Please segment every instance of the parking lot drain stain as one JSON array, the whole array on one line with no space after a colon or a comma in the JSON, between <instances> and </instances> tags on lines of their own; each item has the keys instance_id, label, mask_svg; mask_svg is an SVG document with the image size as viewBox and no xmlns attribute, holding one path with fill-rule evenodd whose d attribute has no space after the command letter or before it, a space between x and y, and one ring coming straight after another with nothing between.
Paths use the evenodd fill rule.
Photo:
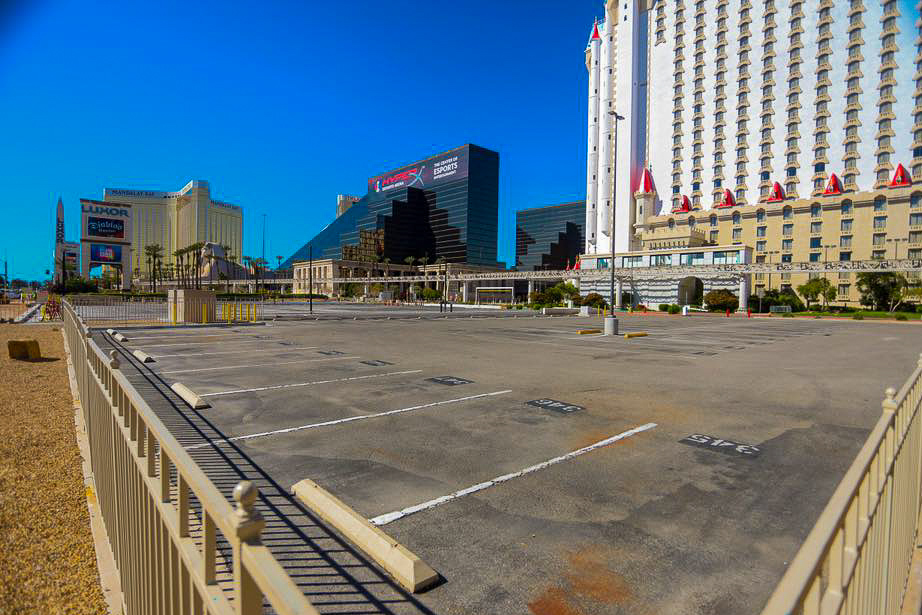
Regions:
<instances>
[{"instance_id":1,"label":"parking lot drain stain","mask_svg":"<svg viewBox=\"0 0 922 615\"><path fill-rule=\"evenodd\" d=\"M416 410L428 408L510 393L511 389L440 401L373 414L350 417L277 430L263 432L214 441L185 447L186 450L190 450L215 445L226 442L238 441L295 432L303 430L335 425L356 421L369 419L398 414Z\"/></svg>"},{"instance_id":2,"label":"parking lot drain stain","mask_svg":"<svg viewBox=\"0 0 922 615\"><path fill-rule=\"evenodd\" d=\"M253 392L282 389L350 381L384 377L398 375L403 375L420 372L423 370L407 370L405 371L392 372L377 374L373 374L335 379L324 380L299 383L294 383L246 389L242 389L202 394L201 397L210 397Z\"/></svg>"},{"instance_id":3,"label":"parking lot drain stain","mask_svg":"<svg viewBox=\"0 0 922 615\"><path fill-rule=\"evenodd\" d=\"M418 512L432 508L459 498L488 488L496 485L546 468L559 463L569 460L610 444L656 427L657 423L648 423L590 445L526 468L516 472L500 476L492 479L438 498L396 511L380 515L369 520L376 525L384 525Z\"/></svg>"}]
</instances>

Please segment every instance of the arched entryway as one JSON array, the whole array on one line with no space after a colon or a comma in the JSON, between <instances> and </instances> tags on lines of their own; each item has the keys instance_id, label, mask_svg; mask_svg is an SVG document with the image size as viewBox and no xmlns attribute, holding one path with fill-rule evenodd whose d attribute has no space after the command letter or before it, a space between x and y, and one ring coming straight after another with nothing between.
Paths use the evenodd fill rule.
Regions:
<instances>
[{"instance_id":1,"label":"arched entryway","mask_svg":"<svg viewBox=\"0 0 922 615\"><path fill-rule=\"evenodd\" d=\"M703 300L704 290L703 282L699 278L692 276L688 276L680 281L678 288L678 305L701 305Z\"/></svg>"}]
</instances>

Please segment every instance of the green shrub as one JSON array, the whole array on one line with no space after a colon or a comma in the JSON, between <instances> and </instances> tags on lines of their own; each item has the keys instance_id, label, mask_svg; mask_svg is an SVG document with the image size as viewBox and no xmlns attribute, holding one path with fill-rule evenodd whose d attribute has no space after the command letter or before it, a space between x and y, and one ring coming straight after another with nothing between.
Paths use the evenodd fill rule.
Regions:
<instances>
[{"instance_id":1,"label":"green shrub","mask_svg":"<svg viewBox=\"0 0 922 615\"><path fill-rule=\"evenodd\" d=\"M782 317L787 318L794 318L794 315L791 313L782 313Z\"/></svg>"},{"instance_id":2,"label":"green shrub","mask_svg":"<svg viewBox=\"0 0 922 615\"><path fill-rule=\"evenodd\" d=\"M860 313L854 313L852 317L853 320L864 320L864 316Z\"/></svg>"},{"instance_id":3,"label":"green shrub","mask_svg":"<svg viewBox=\"0 0 922 615\"><path fill-rule=\"evenodd\" d=\"M671 314L677 314L681 313L681 308L679 305L673 304L668 306L668 313Z\"/></svg>"},{"instance_id":4,"label":"green shrub","mask_svg":"<svg viewBox=\"0 0 922 615\"><path fill-rule=\"evenodd\" d=\"M608 306L607 302L601 294L595 293L590 293L583 299L582 305L583 305L595 308L605 308Z\"/></svg>"},{"instance_id":5,"label":"green shrub","mask_svg":"<svg viewBox=\"0 0 922 615\"><path fill-rule=\"evenodd\" d=\"M671 306L668 304L659 304L658 309L662 312L668 312Z\"/></svg>"},{"instance_id":6,"label":"green shrub","mask_svg":"<svg viewBox=\"0 0 922 615\"><path fill-rule=\"evenodd\" d=\"M736 296L731 292L725 289L717 289L709 292L704 295L704 301L709 311L725 311L727 310L734 311L738 308L739 302Z\"/></svg>"},{"instance_id":7,"label":"green shrub","mask_svg":"<svg viewBox=\"0 0 922 615\"><path fill-rule=\"evenodd\" d=\"M899 321L904 321L908 320L907 316L904 314L900 313L895 316L895 319Z\"/></svg>"}]
</instances>

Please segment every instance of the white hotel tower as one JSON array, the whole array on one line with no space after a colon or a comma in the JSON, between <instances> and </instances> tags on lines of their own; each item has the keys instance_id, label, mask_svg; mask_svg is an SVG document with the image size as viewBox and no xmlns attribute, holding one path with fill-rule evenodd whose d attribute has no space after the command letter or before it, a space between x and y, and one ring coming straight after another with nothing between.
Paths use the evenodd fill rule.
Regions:
<instances>
[{"instance_id":1,"label":"white hotel tower","mask_svg":"<svg viewBox=\"0 0 922 615\"><path fill-rule=\"evenodd\" d=\"M641 237L655 215L811 199L824 194L879 193L901 177L911 184L922 180L922 82L919 4L914 0L606 0L603 20L593 25L586 53L589 82L586 255L610 253L613 239L615 253L642 249ZM652 193L653 199L635 199L635 193ZM615 140L615 113L626 119L619 121ZM611 215L614 219L614 238L610 237Z\"/></svg>"}]
</instances>

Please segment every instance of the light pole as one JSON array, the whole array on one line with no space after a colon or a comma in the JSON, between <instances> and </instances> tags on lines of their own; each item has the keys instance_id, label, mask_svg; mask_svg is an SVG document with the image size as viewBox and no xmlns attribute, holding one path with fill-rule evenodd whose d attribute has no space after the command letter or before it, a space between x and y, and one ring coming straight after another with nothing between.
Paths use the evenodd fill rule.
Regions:
<instances>
[{"instance_id":1,"label":"light pole","mask_svg":"<svg viewBox=\"0 0 922 615\"><path fill-rule=\"evenodd\" d=\"M615 203L616 193L617 166L618 122L625 118L614 111L608 111L609 115L613 116L615 125L614 129L612 174L612 187L610 213L610 260L609 258L610 280L611 318L615 318L614 313L614 308L616 304L615 291L614 254ZM611 326L614 327L614 321Z\"/></svg>"}]
</instances>

